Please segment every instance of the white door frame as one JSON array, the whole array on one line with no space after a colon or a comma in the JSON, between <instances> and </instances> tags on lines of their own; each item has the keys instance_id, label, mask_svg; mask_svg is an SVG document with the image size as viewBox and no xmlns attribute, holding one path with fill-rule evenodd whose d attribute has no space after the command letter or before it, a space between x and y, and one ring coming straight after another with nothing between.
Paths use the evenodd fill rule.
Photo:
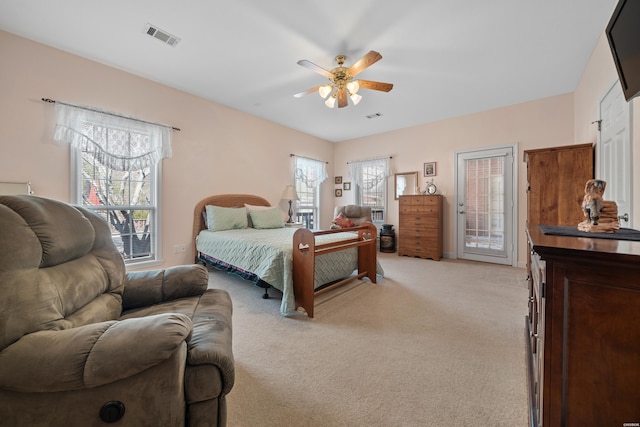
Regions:
<instances>
[{"instance_id":1,"label":"white door frame","mask_svg":"<svg viewBox=\"0 0 640 427\"><path fill-rule=\"evenodd\" d=\"M452 205L452 211L454 228L454 258L458 258L459 249L459 222L465 217L457 212L461 195L458 192L459 185L458 180L458 157L462 154L510 148L513 156L512 173L513 184L512 187L512 205L510 211L512 217L510 226L511 232L511 242L505 241L505 245L512 246L507 250L510 254L509 258L513 267L518 267L517 251L518 244L518 195L519 191L518 180L518 158L519 154L518 143L516 142L512 144L488 147L481 147L455 151L454 156L454 197ZM509 207L505 204L505 213Z\"/></svg>"}]
</instances>

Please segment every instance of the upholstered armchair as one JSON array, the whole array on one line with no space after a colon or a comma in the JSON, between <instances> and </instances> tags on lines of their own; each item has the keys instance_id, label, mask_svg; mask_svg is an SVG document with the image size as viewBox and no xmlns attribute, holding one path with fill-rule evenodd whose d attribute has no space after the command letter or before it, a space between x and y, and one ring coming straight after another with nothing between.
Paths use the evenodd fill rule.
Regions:
<instances>
[{"instance_id":1,"label":"upholstered armchair","mask_svg":"<svg viewBox=\"0 0 640 427\"><path fill-rule=\"evenodd\" d=\"M164 270L127 273L121 256L113 242L108 225L101 217L83 208L36 196L0 196L0 424L14 426L99 426L111 423L120 426L224 426L226 422L226 397L234 383L234 364L232 350L231 299L225 291L208 289L208 273L202 266L194 265L172 267Z\"/></svg>"},{"instance_id":2,"label":"upholstered armchair","mask_svg":"<svg viewBox=\"0 0 640 427\"><path fill-rule=\"evenodd\" d=\"M359 225L364 222L372 222L371 207L352 205L347 205L345 206L338 206L334 208L334 218L332 222L331 229L338 229L352 227L356 225Z\"/></svg>"}]
</instances>

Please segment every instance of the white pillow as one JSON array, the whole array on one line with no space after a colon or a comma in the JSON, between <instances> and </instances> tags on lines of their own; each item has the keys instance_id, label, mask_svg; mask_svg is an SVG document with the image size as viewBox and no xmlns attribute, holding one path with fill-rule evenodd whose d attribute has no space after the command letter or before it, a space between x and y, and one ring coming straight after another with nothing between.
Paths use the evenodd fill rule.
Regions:
<instances>
[{"instance_id":1,"label":"white pillow","mask_svg":"<svg viewBox=\"0 0 640 427\"><path fill-rule=\"evenodd\" d=\"M233 229L239 229L248 228L247 211L245 207L237 208L229 208L210 205L206 205L207 219L207 226L210 231L221 231Z\"/></svg>"},{"instance_id":2,"label":"white pillow","mask_svg":"<svg viewBox=\"0 0 640 427\"><path fill-rule=\"evenodd\" d=\"M249 214L254 228L259 229L284 228L284 222L281 216L280 207L270 207L266 209L253 210L255 209L249 209Z\"/></svg>"}]
</instances>

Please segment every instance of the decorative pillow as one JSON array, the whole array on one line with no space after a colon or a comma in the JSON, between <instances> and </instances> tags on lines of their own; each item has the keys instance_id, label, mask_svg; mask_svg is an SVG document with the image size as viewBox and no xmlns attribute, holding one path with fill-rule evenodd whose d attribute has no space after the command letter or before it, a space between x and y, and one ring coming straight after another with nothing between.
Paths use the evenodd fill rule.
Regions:
<instances>
[{"instance_id":1,"label":"decorative pillow","mask_svg":"<svg viewBox=\"0 0 640 427\"><path fill-rule=\"evenodd\" d=\"M271 209L274 207L270 206L253 205L247 204L245 202L244 206L250 211L251 210L264 210Z\"/></svg>"},{"instance_id":2,"label":"decorative pillow","mask_svg":"<svg viewBox=\"0 0 640 427\"><path fill-rule=\"evenodd\" d=\"M270 208L257 210L251 209L249 210L249 214L254 228L259 229L284 228L284 224L279 207L268 207Z\"/></svg>"},{"instance_id":3,"label":"decorative pillow","mask_svg":"<svg viewBox=\"0 0 640 427\"><path fill-rule=\"evenodd\" d=\"M250 228L254 228L251 218L250 213L253 210L264 210L273 208L270 206L253 205L244 203L246 204L243 205L247 208L248 224L249 229Z\"/></svg>"},{"instance_id":4,"label":"decorative pillow","mask_svg":"<svg viewBox=\"0 0 640 427\"><path fill-rule=\"evenodd\" d=\"M247 215L247 211L245 207L237 208L231 208L208 205L206 206L207 218L207 226L210 231L222 231L226 230L248 228Z\"/></svg>"},{"instance_id":5,"label":"decorative pillow","mask_svg":"<svg viewBox=\"0 0 640 427\"><path fill-rule=\"evenodd\" d=\"M332 222L332 223L337 225L341 227L342 228L348 228L353 227L356 225L342 212L340 212Z\"/></svg>"}]
</instances>

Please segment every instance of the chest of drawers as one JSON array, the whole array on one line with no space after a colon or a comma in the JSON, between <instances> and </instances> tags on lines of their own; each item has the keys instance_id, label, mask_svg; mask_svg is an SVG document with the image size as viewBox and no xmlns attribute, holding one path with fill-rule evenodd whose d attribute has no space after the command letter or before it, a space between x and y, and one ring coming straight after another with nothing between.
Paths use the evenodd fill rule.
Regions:
<instances>
[{"instance_id":1,"label":"chest of drawers","mask_svg":"<svg viewBox=\"0 0 640 427\"><path fill-rule=\"evenodd\" d=\"M443 224L442 205L442 195L413 195L413 196L399 196L399 217L398 250L399 256L408 256L440 260L443 255L443 243L442 228Z\"/></svg>"},{"instance_id":2,"label":"chest of drawers","mask_svg":"<svg viewBox=\"0 0 640 427\"><path fill-rule=\"evenodd\" d=\"M632 426L640 423L640 329L638 318L640 311L640 242L594 238L545 235L536 226L526 229L530 252L528 263L529 283L529 312L525 322L527 333L526 349L529 386L530 408L530 427Z\"/></svg>"}]
</instances>

